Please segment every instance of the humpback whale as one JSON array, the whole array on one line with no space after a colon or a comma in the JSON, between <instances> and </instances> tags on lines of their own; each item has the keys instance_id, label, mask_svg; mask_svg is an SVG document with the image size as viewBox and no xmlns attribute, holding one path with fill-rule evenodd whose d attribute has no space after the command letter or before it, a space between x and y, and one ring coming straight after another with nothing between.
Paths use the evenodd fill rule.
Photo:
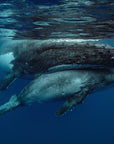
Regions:
<instances>
[{"instance_id":1,"label":"humpback whale","mask_svg":"<svg viewBox=\"0 0 114 144\"><path fill-rule=\"evenodd\" d=\"M91 69L97 66L98 67L108 68L109 67L114 67L114 48L108 45L103 44L99 43L83 41L80 42L80 41L68 39L50 39L46 40L20 40L22 41L15 40L6 44L5 44L1 47L0 54L0 59L3 59L3 58L7 56L6 66L8 65L9 70L12 70L0 80L0 90L4 90L5 89L17 78L23 75L30 74L34 74L50 72L63 70L74 69L79 69L79 65L81 65L80 68L86 66L84 67L88 67ZM2 65L3 60L0 60L0 65ZM3 66L5 66L4 63Z\"/></svg>"},{"instance_id":2,"label":"humpback whale","mask_svg":"<svg viewBox=\"0 0 114 144\"><path fill-rule=\"evenodd\" d=\"M58 116L63 114L69 110L70 110L75 106L78 104L81 104L86 97L92 92L102 87L104 87L110 84L114 83L114 71L112 70L67 70L63 71L62 71L51 73L43 74L40 76L39 76L33 80L21 91L19 95L13 95L8 102L0 106L0 115L1 115L18 107L33 103L34 102L42 102L58 100L65 100L65 102L59 109L56 113Z\"/></svg>"}]
</instances>

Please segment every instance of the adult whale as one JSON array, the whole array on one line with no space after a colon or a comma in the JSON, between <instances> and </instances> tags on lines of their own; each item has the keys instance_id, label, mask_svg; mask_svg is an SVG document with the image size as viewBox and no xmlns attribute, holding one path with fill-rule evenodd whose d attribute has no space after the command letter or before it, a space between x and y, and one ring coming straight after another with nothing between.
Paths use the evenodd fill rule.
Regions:
<instances>
[{"instance_id":1,"label":"adult whale","mask_svg":"<svg viewBox=\"0 0 114 144\"><path fill-rule=\"evenodd\" d=\"M0 58L4 59L4 57L11 70L11 72L10 72L0 80L0 90L3 90L7 88L11 82L22 75L31 74L42 73L54 71L58 71L62 69L79 69L79 65L83 66L82 67L86 66L92 68L95 66L107 68L108 67L114 67L114 48L108 45L92 42L82 41L67 39L50 39L46 40L22 40L18 41L15 40L11 42L5 44L1 47L0 54ZM4 63L4 60L1 60L0 63Z\"/></svg>"},{"instance_id":2,"label":"adult whale","mask_svg":"<svg viewBox=\"0 0 114 144\"><path fill-rule=\"evenodd\" d=\"M65 113L66 111L70 110L75 106L78 104L82 103L82 102L88 94L89 94L93 91L98 89L99 88L103 87L112 83L114 83L114 71L104 70L70 70L66 71L62 71L48 74L43 74L32 81L24 88L18 96L14 95L12 96L8 102L1 106L0 107L0 115L1 115L16 108L17 107L26 105L37 101L38 102L53 100L62 100L66 99L66 101L63 105L56 113L56 115L61 115Z\"/></svg>"}]
</instances>

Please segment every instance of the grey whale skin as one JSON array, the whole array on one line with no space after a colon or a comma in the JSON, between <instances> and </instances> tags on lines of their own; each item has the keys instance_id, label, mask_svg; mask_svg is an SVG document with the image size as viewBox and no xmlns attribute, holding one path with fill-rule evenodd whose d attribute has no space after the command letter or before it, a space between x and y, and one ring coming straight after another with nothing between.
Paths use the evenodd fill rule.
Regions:
<instances>
[{"instance_id":1,"label":"grey whale skin","mask_svg":"<svg viewBox=\"0 0 114 144\"><path fill-rule=\"evenodd\" d=\"M63 39L50 39L48 40L13 40L5 45L1 49L0 53L1 55L9 53L12 53L14 58L15 59L10 62L13 66L11 70L11 71L0 80L0 90L4 90L5 89L17 78L23 75L30 74L35 74L40 73L51 72L51 70L58 71L65 69L74 69L74 67L78 69L77 65L81 65L83 69L84 64L85 65L94 65L106 67L114 67L114 48L108 45L102 44L101 43L89 42L85 41L79 42L75 40Z\"/></svg>"},{"instance_id":2,"label":"grey whale skin","mask_svg":"<svg viewBox=\"0 0 114 144\"><path fill-rule=\"evenodd\" d=\"M93 91L98 89L99 88L106 86L112 83L114 83L114 71L102 70L67 70L69 71L64 71L56 72L49 74L43 74L30 82L21 92L18 96L14 95L12 96L8 102L1 106L0 107L0 115L1 115L8 112L9 111L11 111L17 107L23 106L37 101L38 102L53 100L61 100L65 99L66 100L64 104L62 106L56 113L56 115L61 115L70 110L75 106L78 104L82 103L82 102L86 97L88 95Z\"/></svg>"}]
</instances>

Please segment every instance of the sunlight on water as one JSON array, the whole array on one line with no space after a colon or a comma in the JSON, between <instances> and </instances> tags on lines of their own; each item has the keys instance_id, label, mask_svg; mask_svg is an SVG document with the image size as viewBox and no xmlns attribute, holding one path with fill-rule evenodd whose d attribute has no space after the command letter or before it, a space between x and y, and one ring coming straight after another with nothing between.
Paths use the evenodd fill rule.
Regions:
<instances>
[{"instance_id":1,"label":"sunlight on water","mask_svg":"<svg viewBox=\"0 0 114 144\"><path fill-rule=\"evenodd\" d=\"M73 0L69 1L65 0L57 1L55 3L51 1L44 1L37 3L39 2L33 1L29 1L25 0L17 1L11 0L13 1L8 1L0 3L0 37L10 37L14 39L37 39L58 38L65 38L86 39L113 39L114 35L113 24L113 7L114 5L112 1L106 0L99 2L95 0L93 1L81 0Z\"/></svg>"}]
</instances>

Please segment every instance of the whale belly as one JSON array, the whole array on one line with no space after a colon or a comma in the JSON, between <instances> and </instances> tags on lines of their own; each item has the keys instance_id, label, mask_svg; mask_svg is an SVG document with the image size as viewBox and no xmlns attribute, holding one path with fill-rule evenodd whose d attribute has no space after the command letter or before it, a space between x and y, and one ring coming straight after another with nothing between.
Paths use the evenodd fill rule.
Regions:
<instances>
[{"instance_id":1,"label":"whale belly","mask_svg":"<svg viewBox=\"0 0 114 144\"><path fill-rule=\"evenodd\" d=\"M83 85L83 82L87 81L87 80L89 76L88 72L86 73L85 71L85 75L80 71L61 71L63 72L59 72L48 74L46 74L42 75L31 82L21 93L19 97L22 102L27 104L31 103L35 101L42 102L48 101L57 100L65 99L72 95L72 94L77 93L81 90L81 85Z\"/></svg>"}]
</instances>

